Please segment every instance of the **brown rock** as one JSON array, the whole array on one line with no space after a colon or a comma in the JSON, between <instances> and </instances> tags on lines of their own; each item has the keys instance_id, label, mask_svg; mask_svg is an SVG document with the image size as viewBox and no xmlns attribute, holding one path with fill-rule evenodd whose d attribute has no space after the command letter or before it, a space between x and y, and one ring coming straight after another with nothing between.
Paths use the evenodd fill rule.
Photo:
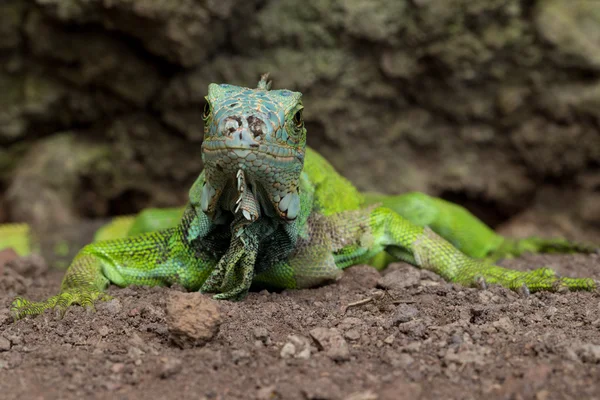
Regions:
<instances>
[{"instance_id":1,"label":"brown rock","mask_svg":"<svg viewBox=\"0 0 600 400\"><path fill-rule=\"evenodd\" d=\"M200 346L211 340L217 332L221 322L221 316L216 302L205 296L199 293L190 293L172 292L167 301L166 309L167 323L171 338L174 343L183 348L187 348L196 346Z\"/></svg>"}]
</instances>

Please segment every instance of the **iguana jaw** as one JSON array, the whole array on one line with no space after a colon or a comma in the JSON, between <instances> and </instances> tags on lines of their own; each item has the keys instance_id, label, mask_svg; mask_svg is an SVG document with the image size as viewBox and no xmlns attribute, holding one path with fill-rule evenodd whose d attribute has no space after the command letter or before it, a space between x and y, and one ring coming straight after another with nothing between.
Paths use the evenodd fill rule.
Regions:
<instances>
[{"instance_id":1,"label":"iguana jaw","mask_svg":"<svg viewBox=\"0 0 600 400\"><path fill-rule=\"evenodd\" d=\"M264 145L257 149L225 147L222 142L219 147L213 140L203 145L203 160L205 165L206 181L201 201L203 211L210 216L217 217L222 210L234 214L241 213L249 220L254 221L263 215L282 218L287 221L296 220L300 207L300 200L298 192L299 180L303 165L303 157L293 153L291 149L270 145Z\"/></svg>"}]
</instances>

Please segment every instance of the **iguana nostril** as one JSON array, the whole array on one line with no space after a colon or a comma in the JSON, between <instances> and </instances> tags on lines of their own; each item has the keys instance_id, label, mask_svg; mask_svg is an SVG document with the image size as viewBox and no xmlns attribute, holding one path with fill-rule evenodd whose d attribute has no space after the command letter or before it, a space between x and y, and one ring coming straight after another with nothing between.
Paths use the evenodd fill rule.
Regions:
<instances>
[{"instance_id":1,"label":"iguana nostril","mask_svg":"<svg viewBox=\"0 0 600 400\"><path fill-rule=\"evenodd\" d=\"M241 120L237 117L229 117L226 121L224 126L224 130L230 135L237 131L241 125Z\"/></svg>"},{"instance_id":2,"label":"iguana nostril","mask_svg":"<svg viewBox=\"0 0 600 400\"><path fill-rule=\"evenodd\" d=\"M250 116L247 118L248 126L249 130L251 131L255 139L256 140L260 140L266 129L266 126L264 121L254 116Z\"/></svg>"}]
</instances>

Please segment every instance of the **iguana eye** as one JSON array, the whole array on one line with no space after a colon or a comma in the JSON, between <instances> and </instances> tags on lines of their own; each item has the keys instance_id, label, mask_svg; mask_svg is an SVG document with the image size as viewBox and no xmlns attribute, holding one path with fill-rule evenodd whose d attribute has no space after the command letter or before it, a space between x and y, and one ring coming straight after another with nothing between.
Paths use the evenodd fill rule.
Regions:
<instances>
[{"instance_id":1,"label":"iguana eye","mask_svg":"<svg viewBox=\"0 0 600 400\"><path fill-rule=\"evenodd\" d=\"M302 127L303 123L302 113L302 109L300 109L295 114L294 113L293 120L295 124L298 128Z\"/></svg>"},{"instance_id":2,"label":"iguana eye","mask_svg":"<svg viewBox=\"0 0 600 400\"><path fill-rule=\"evenodd\" d=\"M205 121L210 117L211 111L211 106L209 102L208 101L205 103L204 110L202 115L202 119Z\"/></svg>"}]
</instances>

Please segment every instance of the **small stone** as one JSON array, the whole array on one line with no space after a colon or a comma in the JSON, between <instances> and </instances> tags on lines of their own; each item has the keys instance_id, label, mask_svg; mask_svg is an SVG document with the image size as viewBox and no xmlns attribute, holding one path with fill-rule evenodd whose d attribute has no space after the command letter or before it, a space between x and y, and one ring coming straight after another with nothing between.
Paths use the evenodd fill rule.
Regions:
<instances>
[{"instance_id":1,"label":"small stone","mask_svg":"<svg viewBox=\"0 0 600 400\"><path fill-rule=\"evenodd\" d=\"M3 337L0 337L0 352L9 351L11 347L11 342L7 339Z\"/></svg>"},{"instance_id":2,"label":"small stone","mask_svg":"<svg viewBox=\"0 0 600 400\"><path fill-rule=\"evenodd\" d=\"M190 293L172 292L167 300L166 311L167 323L171 339L176 344L182 348L186 348L203 345L214 337L218 330L221 322L221 316L219 310L215 301L206 296L199 293Z\"/></svg>"},{"instance_id":3,"label":"small stone","mask_svg":"<svg viewBox=\"0 0 600 400\"><path fill-rule=\"evenodd\" d=\"M310 334L316 342L320 348L326 352L326 355L335 361L346 361L350 359L350 354L348 345L338 329L334 328L316 328L310 331Z\"/></svg>"},{"instance_id":4,"label":"small stone","mask_svg":"<svg viewBox=\"0 0 600 400\"><path fill-rule=\"evenodd\" d=\"M333 400L341 398L341 391L340 387L333 382L330 378L323 377L312 381L310 385L305 385L302 389L307 400Z\"/></svg>"},{"instance_id":5,"label":"small stone","mask_svg":"<svg viewBox=\"0 0 600 400\"><path fill-rule=\"evenodd\" d=\"M340 322L343 324L354 325L358 325L362 324L362 320L360 318L352 317L346 317ZM600 304L599 305L600 307Z\"/></svg>"},{"instance_id":6,"label":"small stone","mask_svg":"<svg viewBox=\"0 0 600 400\"><path fill-rule=\"evenodd\" d=\"M268 344L270 342L269 333L267 329L263 327L258 327L254 328L253 333L254 338L260 341L264 344Z\"/></svg>"},{"instance_id":7,"label":"small stone","mask_svg":"<svg viewBox=\"0 0 600 400\"><path fill-rule=\"evenodd\" d=\"M378 400L379 396L375 393L373 391L367 390L369 391L360 392L356 392L351 394L344 399L345 400Z\"/></svg>"},{"instance_id":8,"label":"small stone","mask_svg":"<svg viewBox=\"0 0 600 400\"><path fill-rule=\"evenodd\" d=\"M231 354L234 364L243 366L249 364L251 360L251 353L245 350L241 349L239 350L233 350Z\"/></svg>"},{"instance_id":9,"label":"small stone","mask_svg":"<svg viewBox=\"0 0 600 400\"><path fill-rule=\"evenodd\" d=\"M443 357L447 363L454 362L461 364L468 364L485 365L489 355L491 352L490 348L477 345L467 345L462 347L458 349L454 348L449 348Z\"/></svg>"},{"instance_id":10,"label":"small stone","mask_svg":"<svg viewBox=\"0 0 600 400\"><path fill-rule=\"evenodd\" d=\"M122 384L118 382L114 382L108 381L110 382L104 382L103 384L104 388L108 391L114 391L119 390L122 386Z\"/></svg>"},{"instance_id":11,"label":"small stone","mask_svg":"<svg viewBox=\"0 0 600 400\"><path fill-rule=\"evenodd\" d=\"M279 398L278 393L275 386L267 386L262 388L261 388L257 391L256 398L258 400L273 400Z\"/></svg>"},{"instance_id":12,"label":"small stone","mask_svg":"<svg viewBox=\"0 0 600 400\"><path fill-rule=\"evenodd\" d=\"M558 311L558 308L554 307L555 306L551 306L547 308L545 312L545 317L551 317L555 315Z\"/></svg>"},{"instance_id":13,"label":"small stone","mask_svg":"<svg viewBox=\"0 0 600 400\"><path fill-rule=\"evenodd\" d=\"M396 351L391 349L386 351L383 355L383 360L390 364L394 368L406 368L410 366L410 365L414 363L414 358L406 353L399 353Z\"/></svg>"},{"instance_id":14,"label":"small stone","mask_svg":"<svg viewBox=\"0 0 600 400\"><path fill-rule=\"evenodd\" d=\"M402 350L408 353L417 353L421 351L422 343L423 342L414 341L416 342L412 342L402 348Z\"/></svg>"},{"instance_id":15,"label":"small stone","mask_svg":"<svg viewBox=\"0 0 600 400\"><path fill-rule=\"evenodd\" d=\"M512 322L509 317L502 317L497 321L493 322L493 326L499 331L504 332L508 334L514 334L515 330L515 328Z\"/></svg>"},{"instance_id":16,"label":"small stone","mask_svg":"<svg viewBox=\"0 0 600 400\"><path fill-rule=\"evenodd\" d=\"M12 317L9 309L7 308L3 309L0 309L0 325L2 325L8 323L12 321Z\"/></svg>"},{"instance_id":17,"label":"small stone","mask_svg":"<svg viewBox=\"0 0 600 400\"><path fill-rule=\"evenodd\" d=\"M461 335L457 334L453 334L450 339L450 342L454 345L459 345L463 343L463 338Z\"/></svg>"},{"instance_id":18,"label":"small stone","mask_svg":"<svg viewBox=\"0 0 600 400\"><path fill-rule=\"evenodd\" d=\"M280 356L283 358L309 359L311 355L310 342L308 338L298 335L289 335L288 340L280 352Z\"/></svg>"},{"instance_id":19,"label":"small stone","mask_svg":"<svg viewBox=\"0 0 600 400\"><path fill-rule=\"evenodd\" d=\"M125 368L125 364L123 363L116 363L111 366L111 371L116 374L117 374L121 373L124 369Z\"/></svg>"},{"instance_id":20,"label":"small stone","mask_svg":"<svg viewBox=\"0 0 600 400\"><path fill-rule=\"evenodd\" d=\"M394 340L395 340L395 336L393 334L391 335L390 335L384 339L384 343L389 344L393 344Z\"/></svg>"},{"instance_id":21,"label":"small stone","mask_svg":"<svg viewBox=\"0 0 600 400\"><path fill-rule=\"evenodd\" d=\"M416 383L403 382L402 380L397 380L399 381L394 381L388 384L383 387L380 393L380 400L390 400L413 399L420 399L423 392L423 388L420 384Z\"/></svg>"},{"instance_id":22,"label":"small stone","mask_svg":"<svg viewBox=\"0 0 600 400\"><path fill-rule=\"evenodd\" d=\"M344 333L344 337L350 340L355 341L359 340L361 336L359 331L356 329L350 329Z\"/></svg>"},{"instance_id":23,"label":"small stone","mask_svg":"<svg viewBox=\"0 0 600 400\"><path fill-rule=\"evenodd\" d=\"M8 341L9 339L13 346L15 346L23 344L23 339L21 336L15 335L10 335L12 336L8 336Z\"/></svg>"},{"instance_id":24,"label":"small stone","mask_svg":"<svg viewBox=\"0 0 600 400\"><path fill-rule=\"evenodd\" d=\"M141 356L145 354L145 352L139 348L134 346L130 346L128 349L128 354L131 358L135 359L139 359Z\"/></svg>"},{"instance_id":25,"label":"small stone","mask_svg":"<svg viewBox=\"0 0 600 400\"><path fill-rule=\"evenodd\" d=\"M600 363L600 345L596 345L591 343L587 343L572 347L573 350L578 357L582 362L588 363L592 363L596 364Z\"/></svg>"},{"instance_id":26,"label":"small stone","mask_svg":"<svg viewBox=\"0 0 600 400\"><path fill-rule=\"evenodd\" d=\"M101 310L105 310L108 314L112 315L116 315L120 313L122 309L122 305L119 299L113 299L107 302L101 302L96 306L99 311Z\"/></svg>"},{"instance_id":27,"label":"small stone","mask_svg":"<svg viewBox=\"0 0 600 400\"><path fill-rule=\"evenodd\" d=\"M392 324L397 325L401 323L409 322L419 315L419 311L414 307L410 305L406 304L399 304L394 313L392 317Z\"/></svg>"},{"instance_id":28,"label":"small stone","mask_svg":"<svg viewBox=\"0 0 600 400\"><path fill-rule=\"evenodd\" d=\"M167 379L181 372L183 365L182 361L178 358L170 357L166 357L161 359L162 365L160 369L159 377L162 379Z\"/></svg>"},{"instance_id":29,"label":"small stone","mask_svg":"<svg viewBox=\"0 0 600 400\"><path fill-rule=\"evenodd\" d=\"M478 292L479 303L486 305L490 303L492 298L492 293L486 290L482 290Z\"/></svg>"},{"instance_id":30,"label":"small stone","mask_svg":"<svg viewBox=\"0 0 600 400\"><path fill-rule=\"evenodd\" d=\"M541 390L537 392L536 395L535 399L538 400L546 400L550 398L550 392L547 390Z\"/></svg>"},{"instance_id":31,"label":"small stone","mask_svg":"<svg viewBox=\"0 0 600 400\"><path fill-rule=\"evenodd\" d=\"M108 336L109 332L109 328L108 327L104 325L99 330L99 332L100 336L104 337Z\"/></svg>"},{"instance_id":32,"label":"small stone","mask_svg":"<svg viewBox=\"0 0 600 400\"><path fill-rule=\"evenodd\" d=\"M293 358L296 353L296 349L293 343L288 342L286 343L285 343L280 352L280 357L284 359L291 358Z\"/></svg>"}]
</instances>

